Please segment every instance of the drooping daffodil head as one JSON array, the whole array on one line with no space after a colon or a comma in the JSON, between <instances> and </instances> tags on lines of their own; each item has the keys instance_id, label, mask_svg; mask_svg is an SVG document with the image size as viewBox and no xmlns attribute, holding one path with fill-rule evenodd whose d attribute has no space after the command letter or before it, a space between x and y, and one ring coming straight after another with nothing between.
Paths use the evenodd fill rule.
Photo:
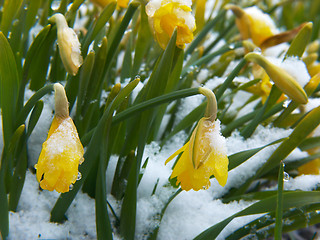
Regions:
<instances>
[{"instance_id":1,"label":"drooping daffodil head","mask_svg":"<svg viewBox=\"0 0 320 240\"><path fill-rule=\"evenodd\" d=\"M129 0L92 0L90 1L101 7L102 8L104 8L109 4L113 2L117 2L117 5L122 8L127 8L128 6Z\"/></svg>"},{"instance_id":2,"label":"drooping daffodil head","mask_svg":"<svg viewBox=\"0 0 320 240\"><path fill-rule=\"evenodd\" d=\"M241 37L243 40L247 39L251 39L255 45L260 47L263 41L272 36L278 33L278 31L273 20L271 19L269 15L263 12L256 6L245 8L243 9L235 5L227 5L226 8L232 10L236 17L236 24L239 30Z\"/></svg>"},{"instance_id":3,"label":"drooping daffodil head","mask_svg":"<svg viewBox=\"0 0 320 240\"><path fill-rule=\"evenodd\" d=\"M265 57L259 53L252 52L245 55L245 59L252 62L256 63L262 67L266 73L278 88L285 94L289 97L296 102L300 104L306 104L308 101L308 97L303 87L310 79L310 77L307 73L307 77L302 79L298 76L302 74L297 74L295 69L290 73L281 67L271 62ZM291 61L291 59L287 59L284 63L291 62L294 67L300 65L293 65L296 61Z\"/></svg>"},{"instance_id":4,"label":"drooping daffodil head","mask_svg":"<svg viewBox=\"0 0 320 240\"><path fill-rule=\"evenodd\" d=\"M60 56L64 66L67 72L73 76L77 74L79 67L83 64L83 59L81 55L81 51L80 49L81 45L77 36L73 29L68 27L65 17L62 14L58 13L50 17L49 21L56 23L57 27L57 39L59 50Z\"/></svg>"},{"instance_id":5,"label":"drooping daffodil head","mask_svg":"<svg viewBox=\"0 0 320 240\"><path fill-rule=\"evenodd\" d=\"M55 190L58 192L68 192L70 188L77 180L81 175L77 168L83 161L84 150L79 138L76 127L69 115L68 108L68 103L63 86L59 84L54 84L55 92L55 106L56 112L50 128L48 134L46 141L43 143L41 152L39 157L38 162L35 166L36 170L36 176L41 188L51 191Z\"/></svg>"},{"instance_id":6,"label":"drooping daffodil head","mask_svg":"<svg viewBox=\"0 0 320 240\"><path fill-rule=\"evenodd\" d=\"M215 119L215 112L210 116L206 116L200 119L192 133L190 140L180 149L167 159L166 164L179 154L182 153L173 169L171 176L171 178L177 178L177 184L180 184L182 189L187 191L191 189L197 191L201 189L207 189L210 185L210 179L213 175L222 187L226 185L228 174L228 167L229 161L227 155L226 141L220 132L220 121ZM207 113L212 110L210 100L208 97Z\"/></svg>"},{"instance_id":7,"label":"drooping daffodil head","mask_svg":"<svg viewBox=\"0 0 320 240\"><path fill-rule=\"evenodd\" d=\"M155 37L161 48L165 49L175 29L177 29L177 34L176 45L180 48L184 48L186 43L190 43L193 39L193 33L196 28L195 19L191 12L191 8L192 0L150 0L146 6L146 12L148 16L150 25L153 31Z\"/></svg>"}]
</instances>

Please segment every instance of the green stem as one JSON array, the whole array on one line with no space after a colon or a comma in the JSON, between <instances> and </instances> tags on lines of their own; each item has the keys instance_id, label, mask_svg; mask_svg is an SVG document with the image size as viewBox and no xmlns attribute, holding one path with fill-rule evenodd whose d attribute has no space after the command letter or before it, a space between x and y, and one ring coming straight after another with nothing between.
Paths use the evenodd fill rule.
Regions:
<instances>
[{"instance_id":1,"label":"green stem","mask_svg":"<svg viewBox=\"0 0 320 240\"><path fill-rule=\"evenodd\" d=\"M209 119L212 123L216 118L217 114L217 103L215 95L210 89L202 87L199 88L199 93L203 94L207 99L207 105L205 113L205 117Z\"/></svg>"}]
</instances>

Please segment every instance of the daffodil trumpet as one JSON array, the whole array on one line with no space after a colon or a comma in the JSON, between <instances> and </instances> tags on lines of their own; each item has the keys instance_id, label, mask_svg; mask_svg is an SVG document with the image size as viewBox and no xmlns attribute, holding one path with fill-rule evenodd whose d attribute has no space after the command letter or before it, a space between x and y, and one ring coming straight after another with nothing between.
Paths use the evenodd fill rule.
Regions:
<instances>
[{"instance_id":1,"label":"daffodil trumpet","mask_svg":"<svg viewBox=\"0 0 320 240\"><path fill-rule=\"evenodd\" d=\"M84 160L83 158L84 150L79 138L76 127L69 115L68 106L68 102L64 88L60 83L54 84L55 98L55 115L48 133L48 136L42 147L38 162L35 166L36 170L36 176L41 188L51 191L55 190L58 192L68 192L70 188L81 176L80 172L78 171L78 167Z\"/></svg>"},{"instance_id":2,"label":"daffodil trumpet","mask_svg":"<svg viewBox=\"0 0 320 240\"><path fill-rule=\"evenodd\" d=\"M146 13L148 16L150 26L157 41L162 49L165 49L175 29L177 29L177 34L176 45L180 48L184 48L186 43L190 43L193 39L193 33L196 28L195 19L192 14L191 1L169 0L150 0L146 6Z\"/></svg>"},{"instance_id":3,"label":"daffodil trumpet","mask_svg":"<svg viewBox=\"0 0 320 240\"><path fill-rule=\"evenodd\" d=\"M283 69L275 65L269 61L263 56L261 54L255 53L249 53L245 56L245 60L254 62L261 66L263 68L270 78L280 90L281 90L288 96L293 100L301 104L305 104L308 102L308 98L306 93L300 84L288 73Z\"/></svg>"},{"instance_id":4,"label":"daffodil trumpet","mask_svg":"<svg viewBox=\"0 0 320 240\"><path fill-rule=\"evenodd\" d=\"M80 48L81 46L77 36L73 29L68 27L65 17L62 14L58 13L50 17L49 21L57 24L57 39L59 50L60 56L64 66L67 72L72 75L76 75L80 66L82 65L83 61Z\"/></svg>"},{"instance_id":5,"label":"daffodil trumpet","mask_svg":"<svg viewBox=\"0 0 320 240\"><path fill-rule=\"evenodd\" d=\"M181 148L166 160L165 165L179 154L182 153L174 168L170 178L174 178L177 177L177 184L181 184L181 189L187 191L191 189L197 191L201 189L207 189L210 185L210 178L213 174L221 186L225 185L227 181L228 171L228 163L229 163L227 155L225 139L220 133L220 122L216 120L217 108L217 104L215 96L211 90L202 87L198 89L200 93L206 96L208 101L206 111L204 117L200 119L191 136L190 140Z\"/></svg>"}]
</instances>

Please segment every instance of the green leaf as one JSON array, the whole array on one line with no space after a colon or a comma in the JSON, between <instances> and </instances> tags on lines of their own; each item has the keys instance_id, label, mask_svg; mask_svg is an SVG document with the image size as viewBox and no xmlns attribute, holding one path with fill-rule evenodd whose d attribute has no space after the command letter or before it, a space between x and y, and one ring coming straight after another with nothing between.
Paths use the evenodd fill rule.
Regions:
<instances>
[{"instance_id":1,"label":"green leaf","mask_svg":"<svg viewBox=\"0 0 320 240\"><path fill-rule=\"evenodd\" d=\"M191 64L189 65L184 67L181 75L184 76L190 71L190 69L195 67L196 66L201 66L202 64L206 64L208 63L214 58L218 56L231 50L233 50L242 46L242 43L236 43L234 46L226 45L222 47L218 50L215 52L214 52L202 57Z\"/></svg>"},{"instance_id":2,"label":"green leaf","mask_svg":"<svg viewBox=\"0 0 320 240\"><path fill-rule=\"evenodd\" d=\"M226 90L230 85L235 77L238 75L242 68L246 65L247 61L244 59L242 59L229 75L224 82L219 88L216 94L216 97L218 101L219 104L219 102L222 97L222 96Z\"/></svg>"},{"instance_id":3,"label":"green leaf","mask_svg":"<svg viewBox=\"0 0 320 240\"><path fill-rule=\"evenodd\" d=\"M30 112L42 97L47 94L53 91L53 84L49 84L38 90L27 102L22 109L21 109L16 121L15 120L15 125L18 126L25 122L26 119Z\"/></svg>"},{"instance_id":4,"label":"green leaf","mask_svg":"<svg viewBox=\"0 0 320 240\"><path fill-rule=\"evenodd\" d=\"M39 46L41 46L46 39L48 35L52 25L48 25L42 29L33 41L26 55L22 71L22 80L20 85L19 92L18 102L17 104L18 108L22 107L24 99L24 94L26 85L29 79L28 77L29 75L29 70L30 68L33 64L34 57L37 57L38 49L39 51Z\"/></svg>"},{"instance_id":5,"label":"green leaf","mask_svg":"<svg viewBox=\"0 0 320 240\"><path fill-rule=\"evenodd\" d=\"M221 18L225 15L226 11L224 8L223 10L219 12L219 13L215 18L208 21L204 27L201 31L192 42L186 51L185 57L186 56L192 53L194 50L205 37L208 33L209 31L213 29L213 28Z\"/></svg>"},{"instance_id":6,"label":"green leaf","mask_svg":"<svg viewBox=\"0 0 320 240\"><path fill-rule=\"evenodd\" d=\"M234 218L244 216L255 214L265 213L274 211L276 208L276 202L277 196L274 196L267 198L255 203L241 211L236 213L235 214L216 224L199 234L194 240L206 240L215 239L220 233ZM302 191L298 192L291 192L283 194L283 210L295 207L300 207L311 204L317 203L319 202L320 192L316 191L312 192L307 192Z\"/></svg>"},{"instance_id":7,"label":"green leaf","mask_svg":"<svg viewBox=\"0 0 320 240\"><path fill-rule=\"evenodd\" d=\"M128 8L119 26L116 30L115 34L110 45L108 45L108 50L105 63L103 76L106 77L112 65L112 63L116 53L121 40L133 16L139 5L139 3L134 1L130 3Z\"/></svg>"},{"instance_id":8,"label":"green leaf","mask_svg":"<svg viewBox=\"0 0 320 240\"><path fill-rule=\"evenodd\" d=\"M277 140L270 143L261 147L256 148L239 152L236 153L230 156L228 156L229 162L229 163L228 169L229 171L237 167L260 151L267 147L281 142L287 139L288 138L283 138L278 140Z\"/></svg>"},{"instance_id":9,"label":"green leaf","mask_svg":"<svg viewBox=\"0 0 320 240\"><path fill-rule=\"evenodd\" d=\"M18 147L16 150L17 163L14 172L12 179L10 190L9 201L9 210L12 211L16 211L23 187L24 184L27 167L27 161L28 163L27 155L26 134L25 130L20 139Z\"/></svg>"},{"instance_id":10,"label":"green leaf","mask_svg":"<svg viewBox=\"0 0 320 240\"><path fill-rule=\"evenodd\" d=\"M251 122L241 131L241 135L245 138L249 138L253 133L258 126L263 120L264 115L276 102L280 97L282 93L275 85L273 85L269 96L268 97L262 108L259 109L259 110Z\"/></svg>"},{"instance_id":11,"label":"green leaf","mask_svg":"<svg viewBox=\"0 0 320 240\"><path fill-rule=\"evenodd\" d=\"M88 89L90 77L91 76L95 61L95 54L94 52L90 52L85 59L83 64L80 70L79 84L79 88L77 97L76 116L75 121L78 125L78 122L81 118L82 112L81 114L81 110L85 103L85 97ZM79 135L82 136L82 134Z\"/></svg>"},{"instance_id":12,"label":"green leaf","mask_svg":"<svg viewBox=\"0 0 320 240\"><path fill-rule=\"evenodd\" d=\"M283 206L283 190L284 172L284 163L281 162L280 165L278 177L278 183L277 200L276 213L275 230L274 234L275 240L281 240L282 238L282 224Z\"/></svg>"},{"instance_id":13,"label":"green leaf","mask_svg":"<svg viewBox=\"0 0 320 240\"><path fill-rule=\"evenodd\" d=\"M87 54L88 48L91 43L96 37L101 30L106 24L110 19L117 5L116 1L111 1L111 3L106 6L101 13L99 17L94 25L94 27L89 28L89 30L84 39L84 41L82 45L82 55L86 56L85 55Z\"/></svg>"},{"instance_id":14,"label":"green leaf","mask_svg":"<svg viewBox=\"0 0 320 240\"><path fill-rule=\"evenodd\" d=\"M0 32L0 85L0 99L2 113L3 135L4 141L4 145L7 146L13 133L15 129L14 123L16 118L16 106L18 94L19 78L17 67L14 55L8 42L5 36Z\"/></svg>"},{"instance_id":15,"label":"green leaf","mask_svg":"<svg viewBox=\"0 0 320 240\"><path fill-rule=\"evenodd\" d=\"M285 57L283 58L285 59L289 57L297 56L297 57L301 58L311 38L312 32L312 22L308 22L310 23L306 23L302 29L301 29L293 40L289 48L286 53Z\"/></svg>"},{"instance_id":16,"label":"green leaf","mask_svg":"<svg viewBox=\"0 0 320 240\"><path fill-rule=\"evenodd\" d=\"M318 147L320 147L320 136L318 137L313 137L305 139L298 147L299 147L301 151L304 151Z\"/></svg>"},{"instance_id":17,"label":"green leaf","mask_svg":"<svg viewBox=\"0 0 320 240\"><path fill-rule=\"evenodd\" d=\"M27 132L27 139L30 136L40 117L43 109L43 105L44 105L42 100L38 101L33 110L30 116Z\"/></svg>"},{"instance_id":18,"label":"green leaf","mask_svg":"<svg viewBox=\"0 0 320 240\"><path fill-rule=\"evenodd\" d=\"M2 167L0 170L0 237L4 239L8 236L9 232L9 212L7 195L5 186L4 177L4 170Z\"/></svg>"},{"instance_id":19,"label":"green leaf","mask_svg":"<svg viewBox=\"0 0 320 240\"><path fill-rule=\"evenodd\" d=\"M285 140L273 153L267 161L259 171L258 170L257 176L260 176L266 173L275 167L291 153L295 148L301 144L303 140L307 138L310 133L319 125L320 121L320 106L315 108L308 113L299 123L295 128L291 134L290 133L289 139Z\"/></svg>"},{"instance_id":20,"label":"green leaf","mask_svg":"<svg viewBox=\"0 0 320 240\"><path fill-rule=\"evenodd\" d=\"M131 77L132 63L132 33L130 33L128 37L128 40L125 48L125 52L123 60L122 65L121 71L120 78L121 83L123 83L126 78L130 78Z\"/></svg>"},{"instance_id":21,"label":"green leaf","mask_svg":"<svg viewBox=\"0 0 320 240\"><path fill-rule=\"evenodd\" d=\"M7 36L13 21L16 15L19 11L23 1L21 0L4 0L4 4L3 6L1 22L0 29L3 32L4 36Z\"/></svg>"},{"instance_id":22,"label":"green leaf","mask_svg":"<svg viewBox=\"0 0 320 240\"><path fill-rule=\"evenodd\" d=\"M142 112L142 116L135 121L135 123L139 122L139 127L135 127L133 134L138 136L138 145L136 161L132 167L129 175L128 182L121 209L120 226L120 234L127 240L133 240L135 235L136 217L137 192L139 173L144 149L150 130L153 117L153 110ZM174 55L174 50L176 47L176 43L177 31L175 30L168 44L166 49L156 65L145 88L141 91L141 95L137 97L136 101L143 99L147 100L160 95L164 93L169 77L170 72L172 68L172 64Z\"/></svg>"},{"instance_id":23,"label":"green leaf","mask_svg":"<svg viewBox=\"0 0 320 240\"><path fill-rule=\"evenodd\" d=\"M52 27L49 25L41 31L37 36L30 48L27 54L26 60L26 64L28 64L28 68L26 69L28 74L28 78L31 79L30 85L30 89L36 91L43 87L45 83L50 60L52 53L54 41L56 40L56 27ZM30 58L27 58L29 54Z\"/></svg>"},{"instance_id":24,"label":"green leaf","mask_svg":"<svg viewBox=\"0 0 320 240\"><path fill-rule=\"evenodd\" d=\"M140 13L141 20L138 32L138 38L135 46L135 52L132 70L132 74L131 77L135 77L139 72L139 71L143 58L147 52L152 42L152 35L150 29L148 18L145 11L145 7L142 3Z\"/></svg>"},{"instance_id":25,"label":"green leaf","mask_svg":"<svg viewBox=\"0 0 320 240\"><path fill-rule=\"evenodd\" d=\"M106 122L107 122L103 130L102 146L100 148L100 155L99 164L97 169L96 186L95 198L96 208L96 221L97 235L97 239L104 240L109 240L113 239L112 234L112 230L108 213L106 195L107 197L106 184L106 174L107 162L110 154L108 154L107 143L109 140L109 135L111 124L112 119L112 115L110 115Z\"/></svg>"}]
</instances>

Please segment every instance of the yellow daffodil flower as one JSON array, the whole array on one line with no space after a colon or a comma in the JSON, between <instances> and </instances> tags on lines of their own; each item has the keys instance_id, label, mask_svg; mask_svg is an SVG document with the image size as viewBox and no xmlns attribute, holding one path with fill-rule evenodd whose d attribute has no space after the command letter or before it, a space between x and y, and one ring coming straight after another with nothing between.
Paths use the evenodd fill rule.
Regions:
<instances>
[{"instance_id":1,"label":"yellow daffodil flower","mask_svg":"<svg viewBox=\"0 0 320 240\"><path fill-rule=\"evenodd\" d=\"M247 39L251 39L256 46L260 46L264 40L276 34L277 34L277 29L273 21L270 16L264 13L258 8L255 6L243 9L237 6L233 5L227 5L226 8L232 10L236 17L236 24L243 40Z\"/></svg>"},{"instance_id":2,"label":"yellow daffodil flower","mask_svg":"<svg viewBox=\"0 0 320 240\"><path fill-rule=\"evenodd\" d=\"M114 0L90 0L94 3L102 8L104 8L109 4L112 2L116 1L118 6L122 8L127 8L128 6L129 0L116 0L118 1Z\"/></svg>"},{"instance_id":3,"label":"yellow daffodil flower","mask_svg":"<svg viewBox=\"0 0 320 240\"><path fill-rule=\"evenodd\" d=\"M304 90L296 80L296 79L283 69L277 66L269 61L263 56L261 54L255 53L248 53L245 57L246 60L255 62L256 63L261 66L276 85L279 89L283 91L285 94L298 103L302 104L306 104L308 102L308 98L305 91Z\"/></svg>"},{"instance_id":4,"label":"yellow daffodil flower","mask_svg":"<svg viewBox=\"0 0 320 240\"><path fill-rule=\"evenodd\" d=\"M296 35L304 26L307 23L304 23L297 27L291 30L279 33L274 22L269 15L263 12L255 6L243 9L235 5L229 4L224 8L232 10L236 17L236 24L239 30L242 40L251 39L254 44L263 50L270 47L292 40Z\"/></svg>"},{"instance_id":5,"label":"yellow daffodil flower","mask_svg":"<svg viewBox=\"0 0 320 240\"><path fill-rule=\"evenodd\" d=\"M161 48L165 49L173 33L174 29L177 29L177 36L176 45L180 48L184 48L186 43L190 43L193 39L193 33L196 29L195 20L191 13L191 0L180 1L178 0L164 0L160 1L156 0L151 0L146 6L146 12L149 18L149 22L150 24L156 39L161 47Z\"/></svg>"},{"instance_id":6,"label":"yellow daffodil flower","mask_svg":"<svg viewBox=\"0 0 320 240\"><path fill-rule=\"evenodd\" d=\"M72 75L76 75L80 66L82 65L83 61L80 48L80 43L76 34L73 29L68 27L65 17L62 14L58 13L50 17L49 21L56 23L57 27L57 40L59 48L60 57L67 72Z\"/></svg>"},{"instance_id":7,"label":"yellow daffodil flower","mask_svg":"<svg viewBox=\"0 0 320 240\"><path fill-rule=\"evenodd\" d=\"M200 88L199 92L207 96L208 100L208 103L205 117L201 118L193 132L189 141L185 145L166 160L166 164L180 153L183 152L175 166L172 173L171 178L177 177L177 184L181 183L181 189L188 191L188 190L192 189L197 191L201 189L207 189L210 185L210 178L213 174L221 186L226 185L228 174L228 163L229 163L226 151L225 139L220 133L220 121L215 120L216 114L216 106L215 97L211 90Z\"/></svg>"},{"instance_id":8,"label":"yellow daffodil flower","mask_svg":"<svg viewBox=\"0 0 320 240\"><path fill-rule=\"evenodd\" d=\"M55 94L55 116L50 127L46 141L43 143L41 152L39 157L38 162L35 166L37 179L40 183L41 188L51 191L55 190L58 192L68 192L71 185L75 183L77 179L81 176L78 171L78 167L83 161L84 150L79 138L76 127L69 115L68 108L68 103L63 86L59 84L54 84Z\"/></svg>"}]
</instances>

